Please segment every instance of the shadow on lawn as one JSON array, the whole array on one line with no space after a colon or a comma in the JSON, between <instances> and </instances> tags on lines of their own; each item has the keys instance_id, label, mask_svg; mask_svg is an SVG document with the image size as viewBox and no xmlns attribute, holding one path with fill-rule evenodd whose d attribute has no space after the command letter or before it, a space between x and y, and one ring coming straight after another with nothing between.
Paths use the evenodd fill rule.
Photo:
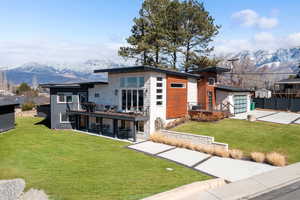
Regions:
<instances>
[{"instance_id":1,"label":"shadow on lawn","mask_svg":"<svg viewBox=\"0 0 300 200\"><path fill-rule=\"evenodd\" d=\"M46 118L34 124L35 125L41 125L45 126L50 129L51 128L50 119L48 118Z\"/></svg>"}]
</instances>

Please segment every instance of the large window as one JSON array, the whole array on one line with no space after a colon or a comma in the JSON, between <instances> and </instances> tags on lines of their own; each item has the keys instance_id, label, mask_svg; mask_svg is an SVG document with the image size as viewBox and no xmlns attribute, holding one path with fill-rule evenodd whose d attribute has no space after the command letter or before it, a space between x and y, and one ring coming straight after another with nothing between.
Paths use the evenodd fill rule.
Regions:
<instances>
[{"instance_id":1,"label":"large window","mask_svg":"<svg viewBox=\"0 0 300 200\"><path fill-rule=\"evenodd\" d=\"M57 99L57 103L72 103L73 99L72 98L72 94L68 94L60 93L59 95L58 93Z\"/></svg>"},{"instance_id":2,"label":"large window","mask_svg":"<svg viewBox=\"0 0 300 200\"><path fill-rule=\"evenodd\" d=\"M144 92L143 90L135 89L123 89L122 92L122 110L127 111L143 111L144 103Z\"/></svg>"},{"instance_id":3,"label":"large window","mask_svg":"<svg viewBox=\"0 0 300 200\"><path fill-rule=\"evenodd\" d=\"M123 88L139 88L144 87L144 77L123 77L121 78L120 79L120 87Z\"/></svg>"}]
</instances>

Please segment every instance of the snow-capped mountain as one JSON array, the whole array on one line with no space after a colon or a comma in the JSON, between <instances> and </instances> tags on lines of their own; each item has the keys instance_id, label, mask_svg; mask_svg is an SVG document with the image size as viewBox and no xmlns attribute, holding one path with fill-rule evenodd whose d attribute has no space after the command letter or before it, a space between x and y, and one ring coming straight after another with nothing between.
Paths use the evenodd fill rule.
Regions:
<instances>
[{"instance_id":1,"label":"snow-capped mountain","mask_svg":"<svg viewBox=\"0 0 300 200\"><path fill-rule=\"evenodd\" d=\"M271 51L271 50L246 51L239 52L238 54L232 55L233 57L238 58L241 60L249 59L257 68L258 70L263 68L266 69L271 72L296 72L299 70L298 68L300 61L300 49L298 48L291 48L289 49L280 49Z\"/></svg>"},{"instance_id":2,"label":"snow-capped mountain","mask_svg":"<svg viewBox=\"0 0 300 200\"><path fill-rule=\"evenodd\" d=\"M106 80L106 76L103 74L94 74L93 70L97 69L110 68L120 67L125 65L118 64L111 62L103 62L99 60L89 60L85 62L74 65L69 65L71 64L65 65L61 64L57 65L49 65L32 62L31 63L27 63L18 67L13 68L6 71L6 75L8 80L15 84L19 84L23 82L30 84L32 84L32 81L35 77L38 83L55 83L72 82L95 81L101 81Z\"/></svg>"},{"instance_id":3,"label":"snow-capped mountain","mask_svg":"<svg viewBox=\"0 0 300 200\"><path fill-rule=\"evenodd\" d=\"M106 76L102 74L94 74L92 70L98 69L122 67L127 66L123 63L120 63L109 60L88 60L84 62L72 64L68 63L48 64L34 63L36 62L29 63L9 69L6 72L8 80L16 84L24 82L31 84L34 77L36 78L38 83L47 83L56 82L60 83L65 82L94 81L101 81L106 80ZM296 48L292 48L290 49L280 49L272 51L268 50L248 51L243 51L236 54L228 55L225 60L229 58L239 58L239 63L247 59L254 68L251 69L260 72L274 72L295 73L299 73L300 53L300 49Z\"/></svg>"}]
</instances>

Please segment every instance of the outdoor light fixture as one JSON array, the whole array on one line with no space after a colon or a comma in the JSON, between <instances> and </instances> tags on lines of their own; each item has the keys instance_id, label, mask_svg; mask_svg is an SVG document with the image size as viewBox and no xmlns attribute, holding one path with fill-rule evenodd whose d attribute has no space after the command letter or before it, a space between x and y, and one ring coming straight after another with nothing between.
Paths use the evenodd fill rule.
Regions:
<instances>
[{"instance_id":1,"label":"outdoor light fixture","mask_svg":"<svg viewBox=\"0 0 300 200\"><path fill-rule=\"evenodd\" d=\"M114 93L116 97L118 94L118 89L115 89Z\"/></svg>"}]
</instances>

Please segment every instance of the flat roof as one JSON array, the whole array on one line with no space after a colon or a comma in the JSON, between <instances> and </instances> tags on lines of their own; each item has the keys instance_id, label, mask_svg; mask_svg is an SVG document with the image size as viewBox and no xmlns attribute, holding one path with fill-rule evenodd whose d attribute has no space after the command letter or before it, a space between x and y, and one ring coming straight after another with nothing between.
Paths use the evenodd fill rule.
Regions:
<instances>
[{"instance_id":1,"label":"flat roof","mask_svg":"<svg viewBox=\"0 0 300 200\"><path fill-rule=\"evenodd\" d=\"M199 73L204 72L219 73L230 72L230 70L231 69L222 67L214 66L210 66L212 67L207 67L200 69L192 70L191 73Z\"/></svg>"},{"instance_id":2,"label":"flat roof","mask_svg":"<svg viewBox=\"0 0 300 200\"><path fill-rule=\"evenodd\" d=\"M85 82L69 83L54 83L38 84L43 88L80 88L82 84L83 85L98 84L108 84L108 82L100 81L96 81L94 82Z\"/></svg>"},{"instance_id":3,"label":"flat roof","mask_svg":"<svg viewBox=\"0 0 300 200\"><path fill-rule=\"evenodd\" d=\"M133 66L131 67L114 68L106 69L94 70L94 73L103 73L105 72L113 74L114 73L124 73L143 72L152 71L156 72L165 73L171 75L185 77L198 79L202 77L199 75L183 72L178 71L164 68L160 68L149 66Z\"/></svg>"},{"instance_id":4,"label":"flat roof","mask_svg":"<svg viewBox=\"0 0 300 200\"><path fill-rule=\"evenodd\" d=\"M235 92L249 92L253 91L251 89L243 88L236 87L232 86L222 85L218 85L217 84L216 89L221 90Z\"/></svg>"}]
</instances>

